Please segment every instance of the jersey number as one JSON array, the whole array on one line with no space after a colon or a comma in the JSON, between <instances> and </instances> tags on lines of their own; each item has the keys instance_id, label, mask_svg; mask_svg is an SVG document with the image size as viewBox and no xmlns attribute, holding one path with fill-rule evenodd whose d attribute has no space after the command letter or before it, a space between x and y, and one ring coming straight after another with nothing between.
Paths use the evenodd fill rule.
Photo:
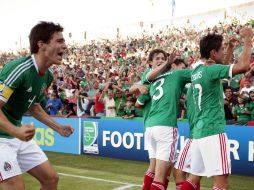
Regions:
<instances>
[{"instance_id":1,"label":"jersey number","mask_svg":"<svg viewBox=\"0 0 254 190\"><path fill-rule=\"evenodd\" d=\"M194 88L198 89L198 100L197 104L198 102L198 107L201 112L201 102L202 90L202 86L200 84L196 84L195 83Z\"/></svg>"},{"instance_id":2,"label":"jersey number","mask_svg":"<svg viewBox=\"0 0 254 190\"><path fill-rule=\"evenodd\" d=\"M154 87L157 83L161 83L156 87L156 94L158 90L159 94L157 95L153 95L153 100L157 100L161 98L163 95L163 90L162 86L164 83L165 79L163 78L162 78L158 80L153 84Z\"/></svg>"}]
</instances>

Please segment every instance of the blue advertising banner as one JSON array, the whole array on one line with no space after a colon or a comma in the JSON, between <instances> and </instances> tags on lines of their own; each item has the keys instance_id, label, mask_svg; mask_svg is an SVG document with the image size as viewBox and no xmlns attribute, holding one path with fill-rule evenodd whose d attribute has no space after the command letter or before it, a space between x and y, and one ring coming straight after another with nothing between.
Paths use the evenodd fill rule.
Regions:
<instances>
[{"instance_id":1,"label":"blue advertising banner","mask_svg":"<svg viewBox=\"0 0 254 190\"><path fill-rule=\"evenodd\" d=\"M82 134L83 153L97 154L101 156L125 159L134 160L144 161L148 161L148 153L144 150L144 146L143 125L142 121L114 120L82 119L81 124Z\"/></svg>"},{"instance_id":2,"label":"blue advertising banner","mask_svg":"<svg viewBox=\"0 0 254 190\"><path fill-rule=\"evenodd\" d=\"M81 119L75 118L52 118L61 124L64 125L71 125L74 129L74 133L69 137L68 138L60 136L59 134L39 121L32 117L23 117L22 122L25 123L29 123L33 122L36 128L36 133L34 139L41 148L46 151L62 152L65 153L79 154L81 153L80 148L81 146L80 141L81 143L80 137L81 137L79 124L80 120Z\"/></svg>"},{"instance_id":3,"label":"blue advertising banner","mask_svg":"<svg viewBox=\"0 0 254 190\"><path fill-rule=\"evenodd\" d=\"M60 135L48 127L31 117L24 117L22 122L27 123L34 122L36 129L36 134L34 138L43 150L50 151L76 154L80 154L82 150L82 154L94 154L101 156L124 159L143 161L148 161L148 154L146 150L144 150L144 135L143 122L139 120L115 120L72 118L53 118L58 122L62 124L70 124L75 130L73 134L68 138L61 137ZM226 128L226 132L228 136L230 147L232 166L232 173L235 174L254 176L254 127L229 125ZM187 122L178 122L180 136L178 146L178 150L183 145L189 133L189 127Z\"/></svg>"},{"instance_id":4,"label":"blue advertising banner","mask_svg":"<svg viewBox=\"0 0 254 190\"><path fill-rule=\"evenodd\" d=\"M109 157L143 161L148 161L148 153L144 150L144 146L143 125L142 121L116 120L82 119L81 124L82 134L82 152L86 154L96 154L100 156L104 156ZM254 176L254 127L236 126L226 126L226 131L229 139L232 165L232 173L235 174L250 175ZM184 144L184 140L188 137L189 131L189 127L187 122L178 122L180 136L178 146L178 151Z\"/></svg>"}]
</instances>

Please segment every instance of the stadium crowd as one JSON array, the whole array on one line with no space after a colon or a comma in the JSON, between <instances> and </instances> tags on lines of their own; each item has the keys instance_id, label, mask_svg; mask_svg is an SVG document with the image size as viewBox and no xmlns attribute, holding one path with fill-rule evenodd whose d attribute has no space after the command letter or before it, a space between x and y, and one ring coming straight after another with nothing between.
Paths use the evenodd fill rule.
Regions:
<instances>
[{"instance_id":1,"label":"stadium crowd","mask_svg":"<svg viewBox=\"0 0 254 190\"><path fill-rule=\"evenodd\" d=\"M229 41L229 36L239 37L239 31L243 26L236 22L228 22L224 21L215 26L201 31L199 27L189 24L182 27L168 27L152 35L145 34L141 37L137 38L128 37L127 39L115 40L93 41L89 44L80 46L76 44L68 45L68 52L62 65L57 67L53 67L54 80L50 88L45 91L45 99L42 103L44 109L51 115L55 115L67 117L73 116L84 117L121 117L125 119L130 119L134 117L142 117L142 110L134 107L135 102L138 94L131 94L129 90L131 86L141 80L142 73L148 68L147 57L150 51L156 48L161 48L170 54L173 50L177 50L178 58L173 62L177 65L184 63L184 67L188 68L199 59L199 41L200 37L209 32L221 33L226 40ZM250 70L249 72L239 75L230 80L223 80L224 94L224 103L225 117L229 123L237 123L244 124L254 119L254 71ZM29 54L29 49L23 49L16 52L0 52L0 65L2 66L16 58ZM231 63L236 63L243 48L241 41L236 41ZM185 98L183 94L179 107L179 119L185 119ZM251 62L254 62L254 52L253 50Z\"/></svg>"}]
</instances>

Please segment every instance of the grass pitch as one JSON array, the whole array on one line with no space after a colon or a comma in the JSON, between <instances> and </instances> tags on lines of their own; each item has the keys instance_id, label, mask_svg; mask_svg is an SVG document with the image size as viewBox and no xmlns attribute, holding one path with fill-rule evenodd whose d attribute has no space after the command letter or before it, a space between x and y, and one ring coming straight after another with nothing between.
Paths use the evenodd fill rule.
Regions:
<instances>
[{"instance_id":1,"label":"grass pitch","mask_svg":"<svg viewBox=\"0 0 254 190\"><path fill-rule=\"evenodd\" d=\"M47 155L50 161L59 174L60 178L58 189L61 190L131 190L140 190L143 180L143 176L149 164L145 162L129 161L102 157L83 155L73 155L69 154L46 152ZM254 190L254 182L253 177L230 175L230 190ZM39 190L40 184L33 178L27 174L23 175L26 186L26 190ZM212 184L211 179L207 178L203 178L201 184L201 190L211 190ZM173 178L172 178L169 185L168 190L175 190L175 186Z\"/></svg>"}]
</instances>

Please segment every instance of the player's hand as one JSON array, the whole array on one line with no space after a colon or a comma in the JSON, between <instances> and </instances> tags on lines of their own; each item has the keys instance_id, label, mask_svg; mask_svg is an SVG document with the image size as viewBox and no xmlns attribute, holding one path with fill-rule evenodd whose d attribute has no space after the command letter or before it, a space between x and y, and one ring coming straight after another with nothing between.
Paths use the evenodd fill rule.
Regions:
<instances>
[{"instance_id":1,"label":"player's hand","mask_svg":"<svg viewBox=\"0 0 254 190\"><path fill-rule=\"evenodd\" d=\"M147 94L148 93L148 89L147 86L143 85L142 84L139 88L141 94Z\"/></svg>"},{"instance_id":2,"label":"player's hand","mask_svg":"<svg viewBox=\"0 0 254 190\"><path fill-rule=\"evenodd\" d=\"M168 63L171 64L173 63L176 57L178 57L178 52L175 48L171 53L168 58Z\"/></svg>"},{"instance_id":3,"label":"player's hand","mask_svg":"<svg viewBox=\"0 0 254 190\"><path fill-rule=\"evenodd\" d=\"M240 41L236 38L238 37L233 36L231 37L230 37L228 42L229 46L229 47L234 48L235 48L237 42L238 42Z\"/></svg>"},{"instance_id":4,"label":"player's hand","mask_svg":"<svg viewBox=\"0 0 254 190\"><path fill-rule=\"evenodd\" d=\"M246 27L240 30L240 36L244 38L252 38L253 37L253 33L252 28Z\"/></svg>"},{"instance_id":5,"label":"player's hand","mask_svg":"<svg viewBox=\"0 0 254 190\"><path fill-rule=\"evenodd\" d=\"M69 125L64 125L60 127L59 131L58 131L61 136L65 137L69 137L74 131L74 129Z\"/></svg>"},{"instance_id":6,"label":"player's hand","mask_svg":"<svg viewBox=\"0 0 254 190\"><path fill-rule=\"evenodd\" d=\"M33 137L35 134L35 128L33 123L29 123L31 124L27 124L20 126L22 127L17 127L17 129L15 131L14 136L19 139L23 141L30 141Z\"/></svg>"}]
</instances>

